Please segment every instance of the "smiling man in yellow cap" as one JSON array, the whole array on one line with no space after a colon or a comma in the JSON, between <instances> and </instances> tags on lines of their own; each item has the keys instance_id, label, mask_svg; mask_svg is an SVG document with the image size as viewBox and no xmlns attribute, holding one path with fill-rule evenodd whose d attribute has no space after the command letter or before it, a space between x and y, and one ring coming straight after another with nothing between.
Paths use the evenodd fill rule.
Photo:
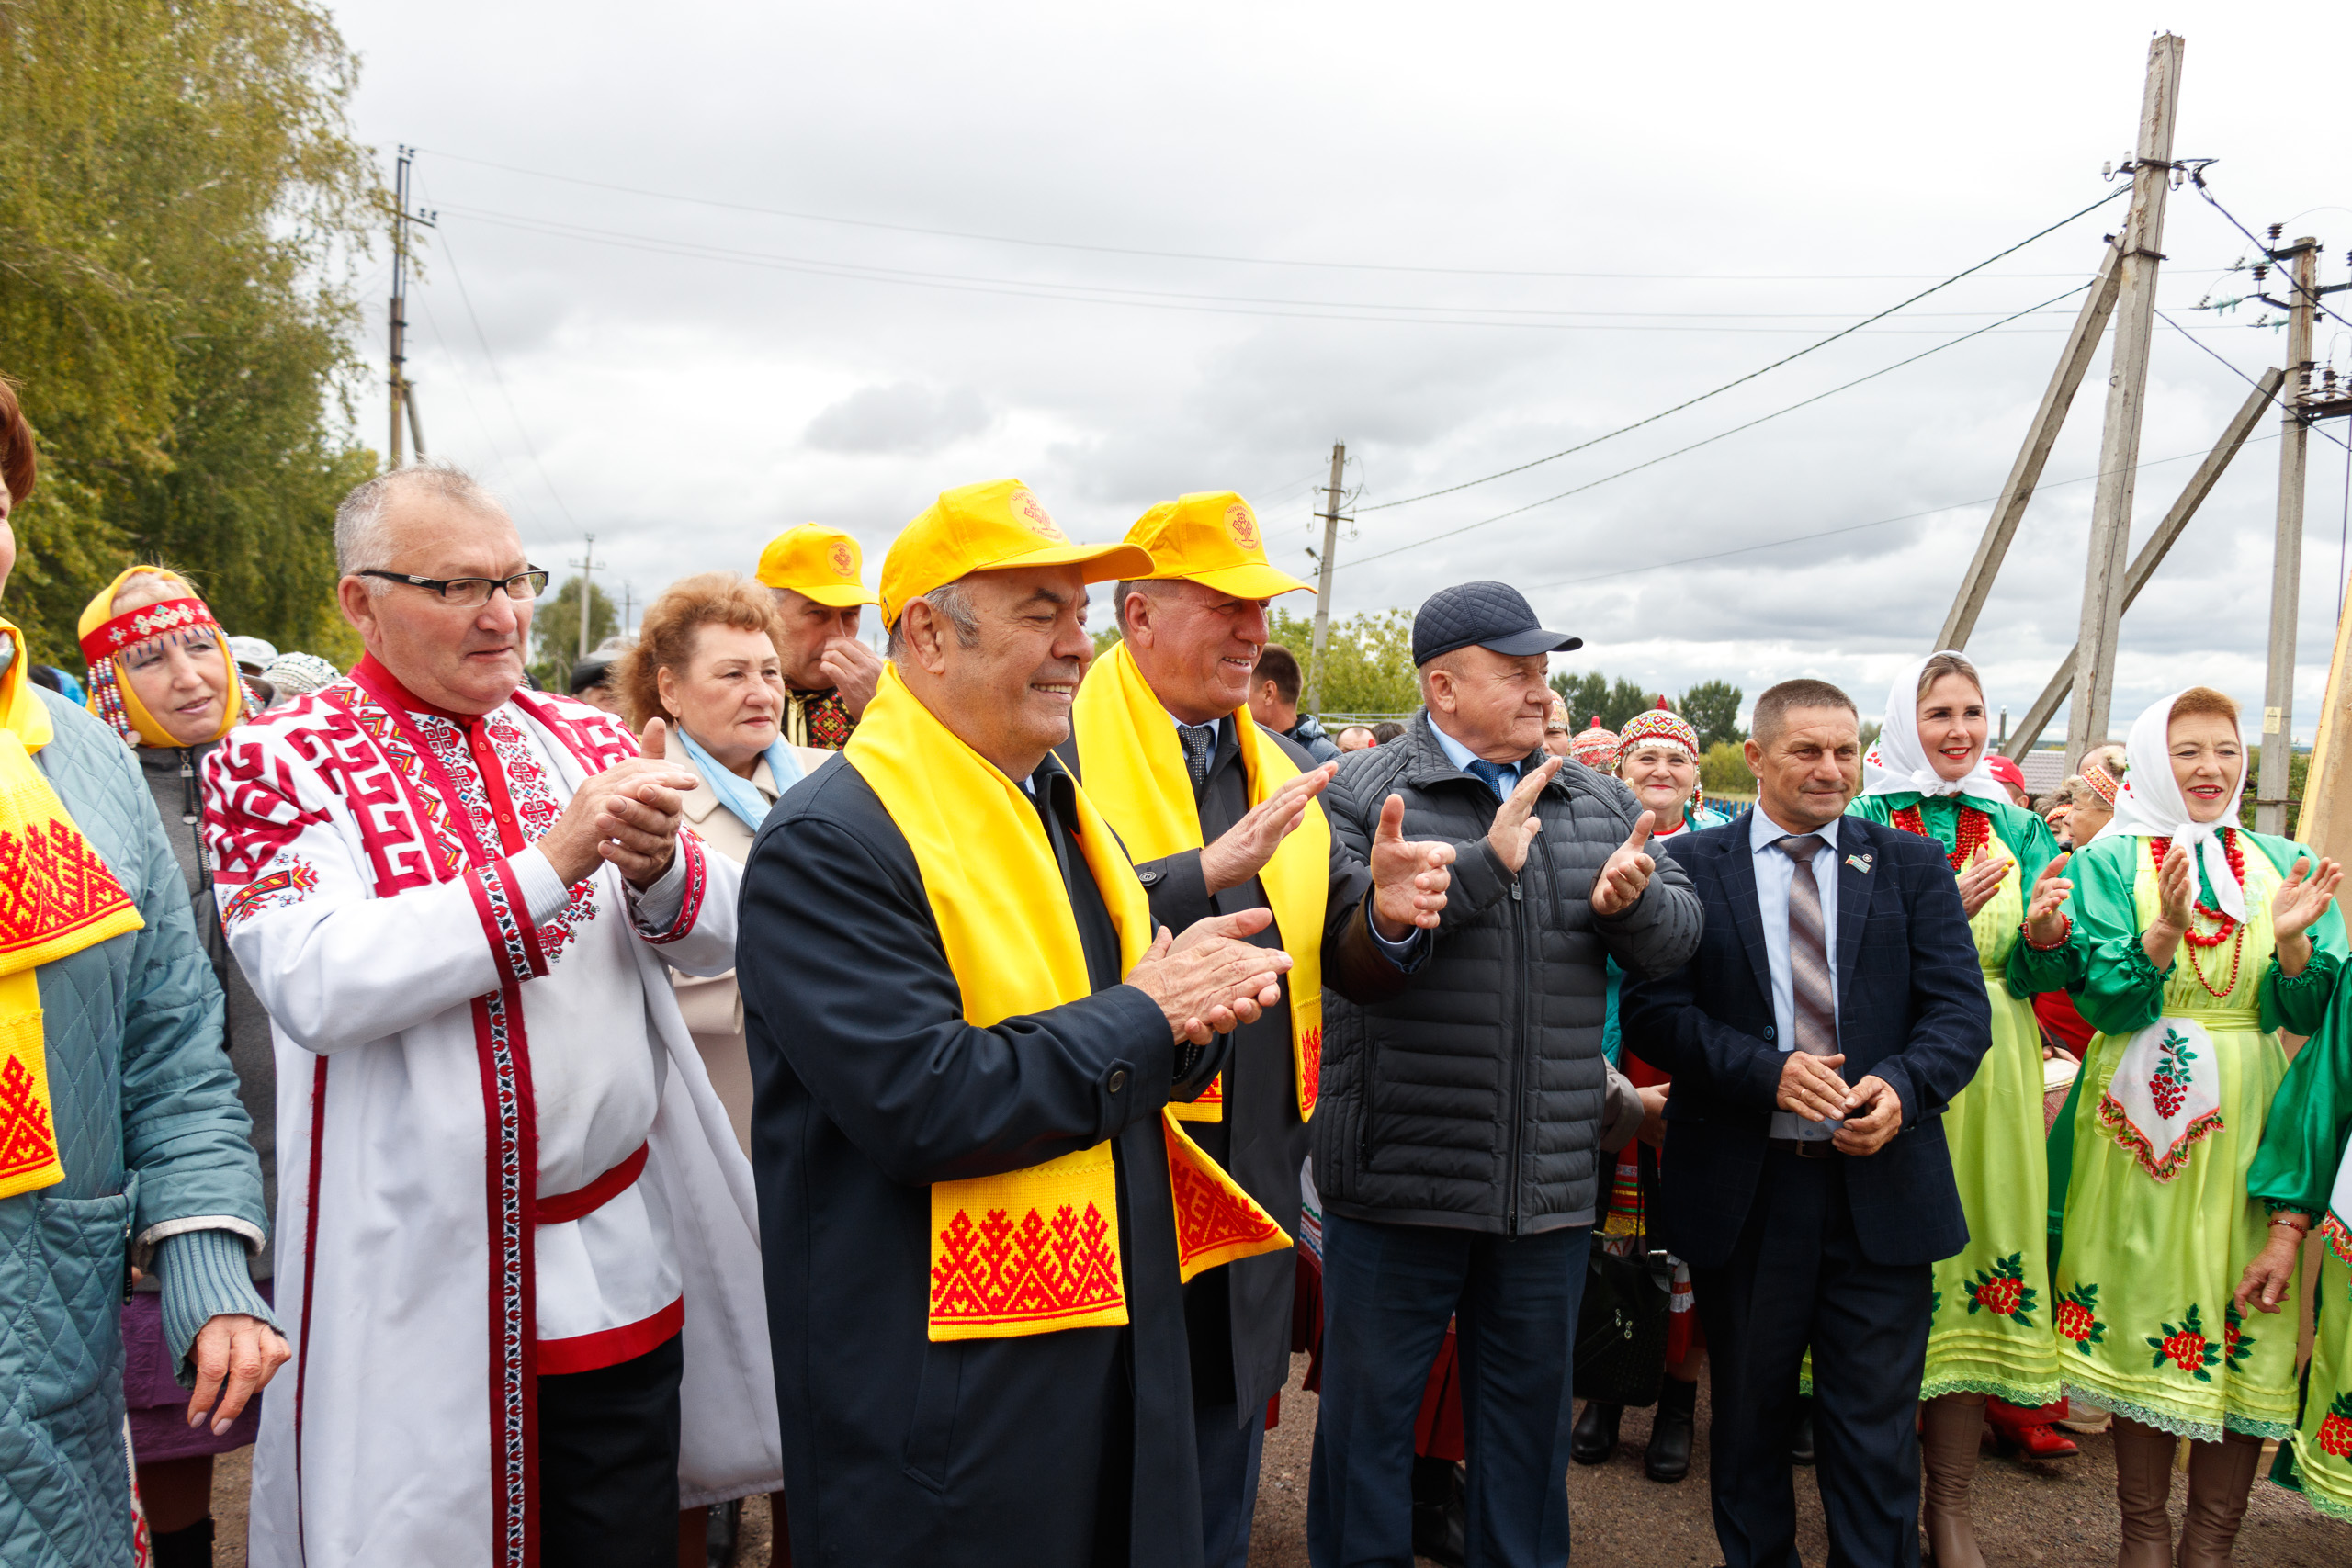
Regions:
<instances>
[{"instance_id":1,"label":"smiling man in yellow cap","mask_svg":"<svg viewBox=\"0 0 2352 1568\"><path fill-rule=\"evenodd\" d=\"M1204 919L1271 909L1273 920L1252 940L1289 953L1295 964L1285 999L1235 1032L1227 1069L1199 1100L1176 1111L1196 1140L1276 1222L1295 1232L1300 1208L1299 1173L1319 1082L1324 986L1363 1003L1386 999L1403 987L1444 907L1453 846L1403 840L1400 801L1384 817L1367 862L1336 840L1316 797L1335 773L1292 740L1256 723L1249 702L1254 670L1268 640L1266 601L1308 586L1269 564L1254 513L1238 494L1193 493L1151 507L1126 536L1151 561L1117 583L1115 607L1122 640L1092 667L1075 702L1072 738L1057 750L1135 859L1157 922L1182 930ZM1206 1568L1245 1568L1268 1401L1287 1380L1295 1258L1269 1252L1199 1274L1185 1286Z\"/></svg>"},{"instance_id":2,"label":"smiling man in yellow cap","mask_svg":"<svg viewBox=\"0 0 2352 1568\"><path fill-rule=\"evenodd\" d=\"M879 597L862 583L862 553L856 540L845 531L811 523L793 527L769 542L761 554L757 579L773 592L777 609L777 640L787 696L783 739L795 745L838 751L845 745L877 688L883 660L858 638L863 606L879 604Z\"/></svg>"},{"instance_id":3,"label":"smiling man in yellow cap","mask_svg":"<svg viewBox=\"0 0 2352 1568\"><path fill-rule=\"evenodd\" d=\"M955 1563L980 1568L1197 1568L1201 1529L1182 1281L1241 1256L1290 1250L1291 1239L1164 1113L1226 1067L1232 1032L1280 1004L1287 956L1250 942L1268 920L1257 911L1200 921L1170 942L1115 835L1050 750L1062 739L1092 644L1083 626L1087 583L1151 569L1141 548L1071 543L1025 484L1001 480L946 491L893 543L880 578L891 660L849 746L784 795L754 844L746 868L739 969L756 1089L752 1134L795 1558L807 1562Z\"/></svg>"}]
</instances>

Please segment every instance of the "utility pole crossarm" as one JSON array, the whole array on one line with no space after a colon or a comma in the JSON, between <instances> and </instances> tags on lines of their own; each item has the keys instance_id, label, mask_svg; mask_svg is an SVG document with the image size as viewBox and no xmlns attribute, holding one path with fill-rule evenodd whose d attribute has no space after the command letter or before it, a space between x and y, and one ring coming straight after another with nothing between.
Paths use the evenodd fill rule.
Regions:
<instances>
[{"instance_id":1,"label":"utility pole crossarm","mask_svg":"<svg viewBox=\"0 0 2352 1568\"><path fill-rule=\"evenodd\" d=\"M1995 502L1978 547L1934 646L1936 649L1963 649L1984 606L2006 554L2112 313L2120 287L2120 246L2109 243L2009 475Z\"/></svg>"}]
</instances>

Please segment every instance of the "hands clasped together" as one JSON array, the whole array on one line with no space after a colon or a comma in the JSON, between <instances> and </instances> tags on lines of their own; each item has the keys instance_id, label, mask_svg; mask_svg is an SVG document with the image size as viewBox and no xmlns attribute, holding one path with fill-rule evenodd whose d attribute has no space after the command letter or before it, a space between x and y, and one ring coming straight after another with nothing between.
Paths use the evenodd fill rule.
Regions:
<instances>
[{"instance_id":1,"label":"hands clasped together","mask_svg":"<svg viewBox=\"0 0 2352 1568\"><path fill-rule=\"evenodd\" d=\"M1279 976L1292 966L1288 954L1245 940L1268 929L1272 911L1263 908L1200 920L1178 937L1162 929L1152 947L1125 979L1162 1006L1175 1037L1196 1044L1257 1019L1280 1001ZM1434 928L1442 917L1455 850L1449 842L1410 842L1402 838L1403 800L1392 794L1383 805L1370 855L1374 886L1368 915L1375 930L1389 942L1400 942L1419 928ZM1326 763L1286 781L1200 852L1203 881L1211 896L1241 886L1260 874L1283 841L1303 824L1311 803L1336 776L1337 763ZM1301 940L1320 940L1317 933L1301 933Z\"/></svg>"},{"instance_id":2,"label":"hands clasped together","mask_svg":"<svg viewBox=\"0 0 2352 1568\"><path fill-rule=\"evenodd\" d=\"M586 780L537 845L568 886L582 882L605 861L615 864L634 887L648 888L667 871L674 850L684 795L698 784L695 774L664 760L667 728L658 717L648 724L641 743L642 755L593 775Z\"/></svg>"}]
</instances>

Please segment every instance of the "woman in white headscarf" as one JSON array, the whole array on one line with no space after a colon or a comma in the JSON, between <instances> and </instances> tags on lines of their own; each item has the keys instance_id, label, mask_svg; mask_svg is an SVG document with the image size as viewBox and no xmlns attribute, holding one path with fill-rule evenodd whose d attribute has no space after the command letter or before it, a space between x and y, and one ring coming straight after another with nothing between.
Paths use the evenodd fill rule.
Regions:
<instances>
[{"instance_id":1,"label":"woman in white headscarf","mask_svg":"<svg viewBox=\"0 0 2352 1568\"><path fill-rule=\"evenodd\" d=\"M2245 1269L2262 1252L2273 1219L2249 1192L2248 1174L2287 1063L2277 1031L2317 1032L2344 964L2346 933L2333 899L2342 871L2299 844L2235 827L2247 760L2234 700L2198 686L2154 704L2132 726L2114 820L2074 861L2078 941L2086 948L2080 1011L2098 1030L2075 1088L2054 1322L2069 1383L2113 1410L2123 1568L2158 1568L2175 1562L2166 1506L2176 1437L2193 1439L2178 1568L2219 1568L2229 1560L2264 1439L2290 1437L2298 1416L2295 1331L2275 1320L2248 1319L2232 1299Z\"/></svg>"},{"instance_id":2,"label":"woman in white headscarf","mask_svg":"<svg viewBox=\"0 0 2352 1568\"><path fill-rule=\"evenodd\" d=\"M1888 690L1880 739L1864 761L1864 789L1849 812L1937 840L1951 864L1970 922L1991 1010L1992 1040L1975 1076L1942 1113L1943 1129L1968 1224L1968 1247L1937 1265L1921 1399L1925 1526L1938 1568L1983 1568L1967 1506L1989 1395L2033 1411L2060 1398L2059 1347L2051 1331L2042 1054L2031 998L2080 981L2083 954L2070 938L2065 862L2041 818L2017 805L1986 765L1987 710L1977 671L1960 652L1940 651L1904 669Z\"/></svg>"}]
</instances>

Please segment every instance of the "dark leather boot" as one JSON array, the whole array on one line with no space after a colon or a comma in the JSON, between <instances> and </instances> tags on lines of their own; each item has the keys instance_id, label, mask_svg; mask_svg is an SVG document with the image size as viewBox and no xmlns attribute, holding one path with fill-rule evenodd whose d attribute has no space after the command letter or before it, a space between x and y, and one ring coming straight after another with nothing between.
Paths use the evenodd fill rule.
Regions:
<instances>
[{"instance_id":1,"label":"dark leather boot","mask_svg":"<svg viewBox=\"0 0 2352 1568\"><path fill-rule=\"evenodd\" d=\"M741 1542L742 1499L735 1499L725 1503L710 1506L707 1516L706 1547L707 1568L731 1568L738 1559Z\"/></svg>"},{"instance_id":2,"label":"dark leather boot","mask_svg":"<svg viewBox=\"0 0 2352 1568\"><path fill-rule=\"evenodd\" d=\"M2231 1430L2220 1443L2191 1442L2188 1487L2177 1558L2179 1568L2229 1568L2233 1547L2245 1514L2260 1457L2260 1438Z\"/></svg>"},{"instance_id":3,"label":"dark leather boot","mask_svg":"<svg viewBox=\"0 0 2352 1568\"><path fill-rule=\"evenodd\" d=\"M1574 1461L1587 1465L1598 1465L1607 1462L1616 1450L1623 1406L1589 1399L1571 1431L1571 1457Z\"/></svg>"},{"instance_id":4,"label":"dark leather boot","mask_svg":"<svg viewBox=\"0 0 2352 1568\"><path fill-rule=\"evenodd\" d=\"M1668 1376L1662 1382L1651 1435L1645 1458L1645 1474L1653 1481L1668 1483L1681 1482L1689 1472L1695 1435L1696 1382L1684 1382Z\"/></svg>"},{"instance_id":5,"label":"dark leather boot","mask_svg":"<svg viewBox=\"0 0 2352 1568\"><path fill-rule=\"evenodd\" d=\"M1416 1454L1413 1463L1412 1548L1416 1554L1449 1568L1464 1568L1466 1558L1466 1496L1461 1467L1456 1462Z\"/></svg>"},{"instance_id":6,"label":"dark leather boot","mask_svg":"<svg viewBox=\"0 0 2352 1568\"><path fill-rule=\"evenodd\" d=\"M2120 1532L2117 1568L2171 1568L2174 1543L2167 1508L2176 1441L2172 1435L2119 1416L2112 1423Z\"/></svg>"},{"instance_id":7,"label":"dark leather boot","mask_svg":"<svg viewBox=\"0 0 2352 1568\"><path fill-rule=\"evenodd\" d=\"M1920 1420L1920 1446L1923 1474L1923 1521L1930 1556L1937 1568L1986 1568L1974 1535L1970 1506L1970 1484L1977 1465L1984 1424L1984 1401L1950 1393L1927 1401Z\"/></svg>"}]
</instances>

